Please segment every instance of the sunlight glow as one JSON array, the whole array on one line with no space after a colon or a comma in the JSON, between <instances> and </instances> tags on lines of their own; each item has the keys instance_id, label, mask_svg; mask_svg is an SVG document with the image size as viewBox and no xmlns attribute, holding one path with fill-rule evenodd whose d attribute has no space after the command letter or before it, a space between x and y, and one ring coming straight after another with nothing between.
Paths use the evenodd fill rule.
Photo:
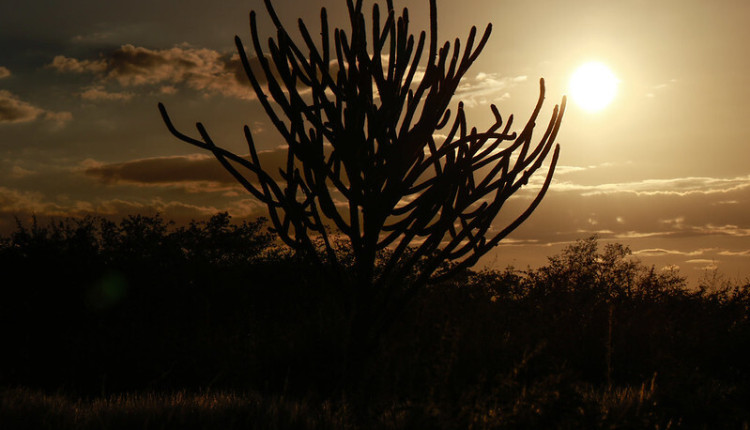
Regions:
<instances>
[{"instance_id":1,"label":"sunlight glow","mask_svg":"<svg viewBox=\"0 0 750 430\"><path fill-rule=\"evenodd\" d=\"M587 111L594 112L599 111L611 103L617 92L617 88L620 81L607 66L599 62L589 62L580 66L572 75L569 84L569 89L572 99L582 108Z\"/></svg>"}]
</instances>

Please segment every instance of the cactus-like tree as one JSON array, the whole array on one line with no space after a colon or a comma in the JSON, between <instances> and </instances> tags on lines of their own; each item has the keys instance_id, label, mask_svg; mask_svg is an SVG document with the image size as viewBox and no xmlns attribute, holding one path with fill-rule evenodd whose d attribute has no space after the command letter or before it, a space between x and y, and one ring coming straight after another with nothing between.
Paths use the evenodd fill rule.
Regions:
<instances>
[{"instance_id":1,"label":"cactus-like tree","mask_svg":"<svg viewBox=\"0 0 750 430\"><path fill-rule=\"evenodd\" d=\"M560 148L554 144L565 108L565 99L553 111L548 126L535 144L531 136L544 99L544 81L540 79L540 96L528 122L520 132L511 132L512 115L505 124L493 104L494 123L484 132L468 126L462 102L452 116L449 106L462 78L485 46L492 28L488 25L478 42L476 27L472 27L462 51L460 40L438 46L436 0L430 0L430 32L410 35L407 8L398 17L391 0L383 16L378 4L373 4L369 34L361 0L347 0L351 30L334 29L332 40L325 8L321 12L321 41L317 45L301 18L298 23L300 39L296 43L282 24L269 0L264 2L276 30L276 38L269 38L267 54L262 46L254 11L250 15L251 40L261 69L253 68L239 36L235 40L247 77L270 120L288 144L287 162L278 183L262 165L249 127L244 128L250 156L241 156L216 145L202 124L196 124L200 137L190 137L176 130L163 105L158 105L167 127L179 139L209 151L256 198L266 205L274 230L286 244L337 274L342 263L335 244L343 237L350 247L356 303L372 306L402 301L427 283L443 279L469 267L527 219L548 190ZM551 153L545 180L527 208L505 226L492 225L505 204L542 166Z\"/></svg>"}]
</instances>

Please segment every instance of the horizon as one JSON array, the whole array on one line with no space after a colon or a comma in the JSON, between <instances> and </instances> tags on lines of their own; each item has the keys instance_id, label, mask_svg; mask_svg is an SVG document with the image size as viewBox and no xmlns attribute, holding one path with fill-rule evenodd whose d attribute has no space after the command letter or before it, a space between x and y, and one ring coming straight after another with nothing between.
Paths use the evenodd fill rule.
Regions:
<instances>
[{"instance_id":1,"label":"horizon","mask_svg":"<svg viewBox=\"0 0 750 430\"><path fill-rule=\"evenodd\" d=\"M601 243L617 242L629 246L637 259L660 270L676 267L692 284L714 268L732 281L750 278L750 168L747 164L749 129L744 126L750 86L742 74L749 60L740 54L750 33L743 20L750 6L737 0L712 6L698 1L626 4L604 4L587 0L559 3L547 1L497 3L476 0L474 8L452 2L438 2L439 41L465 38L471 26L494 25L490 40L454 96L452 106L464 101L469 123L481 129L492 120L489 104L496 104L504 118L514 114L516 129L523 125L538 97L538 78L546 80L547 93L540 126L564 94L570 94L569 80L581 65L593 61L605 64L617 80L617 91L609 103L594 111L570 102L558 138L562 152L549 192L532 216L474 268L537 267L566 246L597 233ZM180 224L227 210L237 221L265 216L265 208L242 189L211 156L176 140L166 129L157 110L157 102L165 103L180 130L193 130L191 123L202 120L217 142L242 152L242 125L249 125L266 157L282 165L281 140L266 117L244 77L238 74L233 38L236 33L249 46L248 12L256 9L263 36L273 35L262 1L226 2L214 7L197 1L106 4L78 0L61 5L50 5L41 12L29 5L0 5L0 186L0 232L12 231L18 219L95 215L119 219L129 214L161 215ZM301 5L286 0L273 2L282 20L292 32L298 16L316 33L321 5L327 9L331 26L347 29L345 2L332 0ZM412 33L427 29L427 0L396 1L395 8L409 7Z\"/></svg>"}]
</instances>

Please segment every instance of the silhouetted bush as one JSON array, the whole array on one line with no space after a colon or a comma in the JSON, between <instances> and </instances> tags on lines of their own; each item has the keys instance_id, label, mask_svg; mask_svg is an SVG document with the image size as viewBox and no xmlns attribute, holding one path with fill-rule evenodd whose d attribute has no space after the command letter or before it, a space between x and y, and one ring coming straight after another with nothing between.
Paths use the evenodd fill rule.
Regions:
<instances>
[{"instance_id":1,"label":"silhouetted bush","mask_svg":"<svg viewBox=\"0 0 750 430\"><path fill-rule=\"evenodd\" d=\"M677 272L659 272L632 259L627 247L612 243L601 250L594 236L570 246L539 269L471 272L423 291L401 314L384 336L361 381L367 392L349 392L347 400L363 400L375 421L387 416L404 426L462 428L480 419L483 428L576 427L621 425L636 428L692 427L720 423L737 428L750 419L746 405L750 403L750 285L704 285L691 288ZM40 226L35 221L0 240L0 269L5 276L0 291L0 385L57 391L86 396L137 390L225 389L320 400L334 398L340 390L349 324L343 291L289 251L277 245L261 221L234 225L226 213L207 220L179 227L158 217L133 216L116 223L97 218L71 219Z\"/></svg>"}]
</instances>

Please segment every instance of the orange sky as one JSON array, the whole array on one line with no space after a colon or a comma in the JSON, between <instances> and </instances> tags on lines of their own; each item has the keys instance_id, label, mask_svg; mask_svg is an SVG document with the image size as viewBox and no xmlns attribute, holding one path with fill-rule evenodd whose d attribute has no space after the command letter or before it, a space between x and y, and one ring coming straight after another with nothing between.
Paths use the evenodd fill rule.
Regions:
<instances>
[{"instance_id":1,"label":"orange sky","mask_svg":"<svg viewBox=\"0 0 750 430\"><path fill-rule=\"evenodd\" d=\"M563 150L552 188L538 210L507 242L482 261L481 265L539 265L564 245L596 233L603 240L628 244L639 259L658 268L678 265L682 274L696 280L714 265L728 278L743 280L750 275L750 129L747 124L750 83L747 78L750 4L744 1L705 2L701 1L454 1L438 0L440 40L465 39L471 25L494 24L492 38L454 98L466 102L470 122L481 129L493 119L488 104L495 103L504 115L514 114L520 127L536 100L540 76L548 83L546 115L567 91L568 78L578 65L593 59L607 64L620 80L617 98L604 110L591 114L570 103L558 140ZM187 132L195 121L203 121L216 141L242 152L242 124L250 125L269 159L280 156L276 149L282 142L269 125L232 56L234 34L248 41L247 12L256 8L265 31L270 29L261 1L225 1L219 7L203 1L135 1L119 4L81 0L29 3L10 0L0 4L0 227L7 232L16 217L100 214L117 217L127 214L160 212L176 221L204 217L223 209L240 218L264 213L209 157L174 139L162 124L155 103L164 101L178 125ZM300 15L314 29L321 5L327 7L333 25L344 26L345 1L306 2L279 0L273 3L291 29ZM410 9L413 29L427 29L427 0L395 1Z\"/></svg>"}]
</instances>

